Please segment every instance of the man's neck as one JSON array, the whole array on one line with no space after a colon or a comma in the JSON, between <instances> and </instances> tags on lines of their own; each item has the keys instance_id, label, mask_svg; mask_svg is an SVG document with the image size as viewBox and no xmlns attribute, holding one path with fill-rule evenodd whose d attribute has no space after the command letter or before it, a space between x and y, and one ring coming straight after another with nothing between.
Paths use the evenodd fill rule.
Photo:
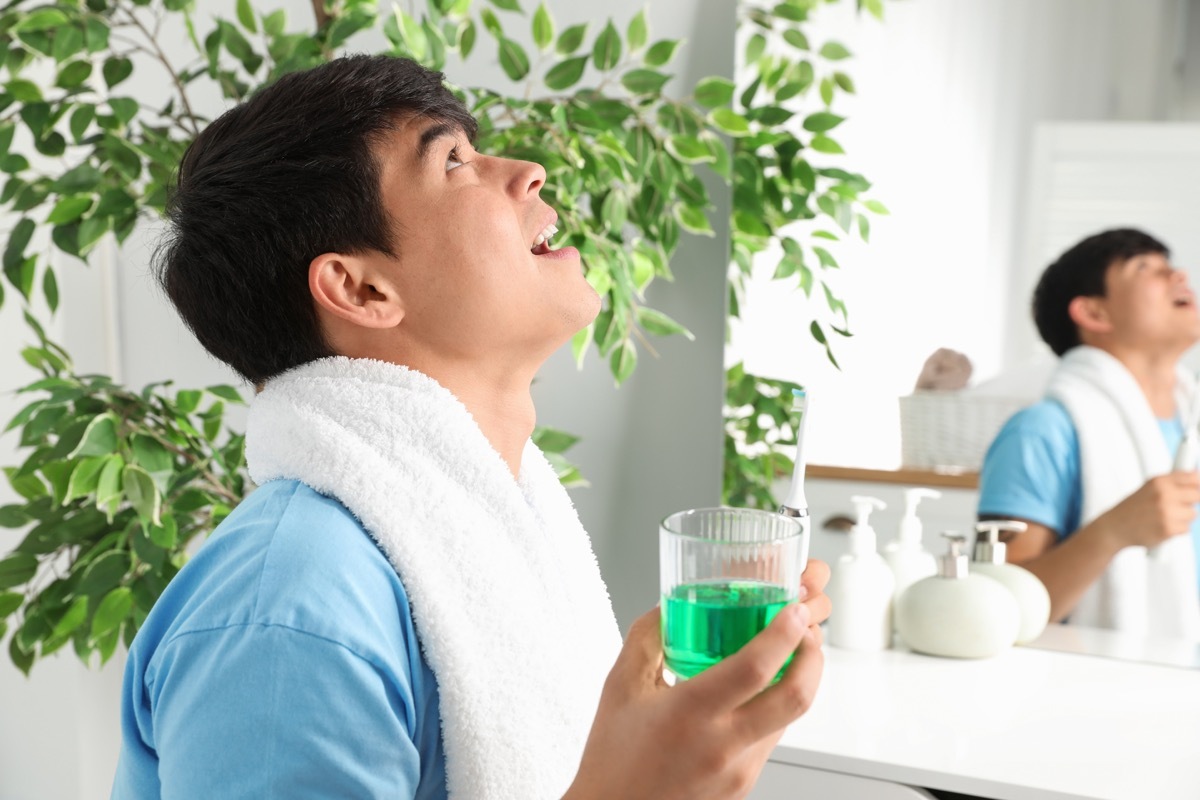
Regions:
<instances>
[{"instance_id":1,"label":"man's neck","mask_svg":"<svg viewBox=\"0 0 1200 800\"><path fill-rule=\"evenodd\" d=\"M1179 411L1176 407L1175 393L1177 381L1177 367L1182 353L1151 353L1114 347L1104 349L1124 364L1131 373L1146 397L1153 412L1157 418L1164 419L1172 417Z\"/></svg>"},{"instance_id":2,"label":"man's neck","mask_svg":"<svg viewBox=\"0 0 1200 800\"><path fill-rule=\"evenodd\" d=\"M530 390L531 380L507 379L492 381L481 380L469 371L447 370L436 374L427 373L457 397L469 411L485 436L509 467L514 477L519 477L523 450L535 427L536 413Z\"/></svg>"}]
</instances>

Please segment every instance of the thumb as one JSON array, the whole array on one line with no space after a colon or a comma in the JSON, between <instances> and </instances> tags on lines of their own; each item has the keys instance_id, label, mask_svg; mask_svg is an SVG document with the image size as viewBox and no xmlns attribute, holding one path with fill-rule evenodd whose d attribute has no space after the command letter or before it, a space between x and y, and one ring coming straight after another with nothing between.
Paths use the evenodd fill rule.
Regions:
<instances>
[{"instance_id":1,"label":"thumb","mask_svg":"<svg viewBox=\"0 0 1200 800\"><path fill-rule=\"evenodd\" d=\"M615 680L623 685L652 686L662 683L662 673L663 653L660 623L660 609L656 607L636 619L632 624L610 676L609 683Z\"/></svg>"}]
</instances>

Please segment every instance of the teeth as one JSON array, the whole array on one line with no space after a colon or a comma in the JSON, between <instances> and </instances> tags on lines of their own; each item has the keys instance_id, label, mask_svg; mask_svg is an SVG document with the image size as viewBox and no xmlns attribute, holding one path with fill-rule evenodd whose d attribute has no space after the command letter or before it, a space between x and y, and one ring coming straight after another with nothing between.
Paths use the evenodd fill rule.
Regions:
<instances>
[{"instance_id":1,"label":"teeth","mask_svg":"<svg viewBox=\"0 0 1200 800\"><path fill-rule=\"evenodd\" d=\"M545 242L549 241L558 231L557 227L552 224L546 227L535 239L531 247L531 249L539 246Z\"/></svg>"}]
</instances>

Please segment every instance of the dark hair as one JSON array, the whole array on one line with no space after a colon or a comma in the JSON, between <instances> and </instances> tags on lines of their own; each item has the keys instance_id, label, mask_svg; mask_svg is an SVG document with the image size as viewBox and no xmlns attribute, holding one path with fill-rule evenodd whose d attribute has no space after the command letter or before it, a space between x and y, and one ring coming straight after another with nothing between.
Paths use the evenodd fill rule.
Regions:
<instances>
[{"instance_id":1,"label":"dark hair","mask_svg":"<svg viewBox=\"0 0 1200 800\"><path fill-rule=\"evenodd\" d=\"M411 60L380 56L350 56L283 77L220 116L195 138L183 157L167 211L168 231L155 256L157 277L181 317L207 351L255 384L311 360L333 354L323 335L306 276L311 260L324 252L396 254L392 221L381 201L381 168L374 150L401 119L422 115L458 126L473 140L477 124L464 105L443 84L443 74L425 69Z\"/></svg>"},{"instance_id":2,"label":"dark hair","mask_svg":"<svg viewBox=\"0 0 1200 800\"><path fill-rule=\"evenodd\" d=\"M1103 297L1106 293L1105 277L1110 267L1120 264L1136 256L1151 253L1170 254L1168 249L1162 242L1139 230L1126 228L1109 230L1089 236L1066 251L1044 271L1035 289L1032 304L1033 318L1041 337L1059 357L1081 343L1078 327L1070 317L1068 307L1075 297Z\"/></svg>"}]
</instances>

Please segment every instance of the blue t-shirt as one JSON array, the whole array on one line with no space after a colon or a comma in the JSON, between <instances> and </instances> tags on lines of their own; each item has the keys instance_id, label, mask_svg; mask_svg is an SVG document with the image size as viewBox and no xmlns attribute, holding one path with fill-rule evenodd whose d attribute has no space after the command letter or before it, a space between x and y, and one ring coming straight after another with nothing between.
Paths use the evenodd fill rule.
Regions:
<instances>
[{"instance_id":1,"label":"blue t-shirt","mask_svg":"<svg viewBox=\"0 0 1200 800\"><path fill-rule=\"evenodd\" d=\"M389 562L345 507L298 482L281 480L262 485L241 503L167 587L132 644L125 673L122 702L122 744L112 795L114 799L359 798L442 800L447 796L436 682L420 652L406 593Z\"/></svg>"},{"instance_id":2,"label":"blue t-shirt","mask_svg":"<svg viewBox=\"0 0 1200 800\"><path fill-rule=\"evenodd\" d=\"M1020 411L1006 422L986 454L980 478L979 515L1014 517L1041 524L1055 532L1060 541L1080 528L1082 508L1082 485L1079 441L1072 419L1063 405L1055 400L1047 399ZM1170 454L1177 450L1183 438L1183 426L1177 418L1158 422ZM1197 564L1197 573L1200 577L1200 517L1193 524L1190 531Z\"/></svg>"}]
</instances>

